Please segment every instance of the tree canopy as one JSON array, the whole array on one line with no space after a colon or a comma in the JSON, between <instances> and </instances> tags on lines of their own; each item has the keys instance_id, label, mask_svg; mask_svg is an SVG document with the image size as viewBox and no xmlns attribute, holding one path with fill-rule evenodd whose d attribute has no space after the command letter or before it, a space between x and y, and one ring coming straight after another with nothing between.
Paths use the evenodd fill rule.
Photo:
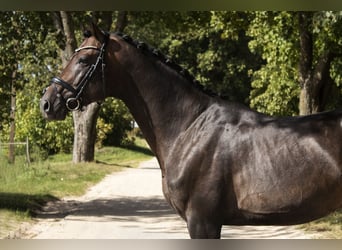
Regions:
<instances>
[{"instance_id":1,"label":"tree canopy","mask_svg":"<svg viewBox=\"0 0 342 250\"><path fill-rule=\"evenodd\" d=\"M274 12L264 11L242 12L221 11L187 12L127 12L123 14L116 11L96 16L99 22L105 17L126 22L124 32L155 47L184 67L206 88L211 90L227 100L240 102L250 106L258 111L274 115L295 115L337 108L342 106L342 12L329 11L311 12ZM48 152L71 151L73 142L72 118L70 114L64 122L47 122L40 116L39 103L42 89L48 84L51 77L57 75L61 68L62 63L58 52L63 40L53 21L52 12L31 12L11 11L2 13L0 20L0 79L1 83L0 88L0 141L9 141L10 123L14 118L16 124L15 139L19 141L28 137L31 143ZM109 98L103 105L97 123L97 131L98 145L119 144L124 141L126 132L131 128L130 123L132 119L126 107L119 101ZM78 43L82 40L83 27L89 16L89 12L71 13L76 26ZM16 95L15 116L11 118L11 98ZM111 30L115 30L120 22L113 22Z\"/></svg>"}]
</instances>

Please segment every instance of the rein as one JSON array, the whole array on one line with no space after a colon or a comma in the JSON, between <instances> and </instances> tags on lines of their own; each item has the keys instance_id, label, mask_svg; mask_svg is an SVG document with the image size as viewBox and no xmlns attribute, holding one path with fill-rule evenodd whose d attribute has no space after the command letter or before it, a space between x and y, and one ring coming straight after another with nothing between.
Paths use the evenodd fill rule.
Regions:
<instances>
[{"instance_id":1,"label":"rein","mask_svg":"<svg viewBox=\"0 0 342 250\"><path fill-rule=\"evenodd\" d=\"M78 83L76 88L73 87L71 83L69 83L58 77L53 77L50 82L50 86L53 84L59 85L63 88L73 93L73 97L68 98L65 103L68 110L73 111L80 110L82 106L81 100L82 102L81 96L85 88L88 84L101 63L101 69L102 83L105 87L105 79L104 75L105 61L104 62L105 49L109 38L109 34L105 32L105 40L100 48L93 46L87 46L81 47L75 50L75 54L82 50L86 50L91 49L99 51L99 54L95 63L96 64L92 64L79 83Z\"/></svg>"}]
</instances>

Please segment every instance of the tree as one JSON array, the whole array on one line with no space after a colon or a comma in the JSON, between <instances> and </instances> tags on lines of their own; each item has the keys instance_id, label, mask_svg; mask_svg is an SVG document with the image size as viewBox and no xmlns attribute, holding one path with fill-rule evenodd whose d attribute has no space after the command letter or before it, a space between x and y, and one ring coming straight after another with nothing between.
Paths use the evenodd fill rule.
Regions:
<instances>
[{"instance_id":1,"label":"tree","mask_svg":"<svg viewBox=\"0 0 342 250\"><path fill-rule=\"evenodd\" d=\"M211 12L210 23L209 29L206 29L205 37L208 41L204 50L197 55L198 73L200 82L212 89L222 97L229 100L249 104L249 94L251 90L251 72L260 68L262 61L259 55L251 53L248 47L250 39L246 34L246 30L252 16L247 12Z\"/></svg>"},{"instance_id":2,"label":"tree","mask_svg":"<svg viewBox=\"0 0 342 250\"><path fill-rule=\"evenodd\" d=\"M341 74L336 70L340 64L340 60L335 52L341 51L341 13L327 12L256 12L247 33L252 39L249 44L251 50L255 53L261 54L266 63L259 70L254 72L253 77L251 96L251 106L262 112L277 115L309 114L325 110L330 106L332 108L336 107L330 100L337 100L331 95L335 92L340 95L340 91L332 91L338 87L337 80Z\"/></svg>"},{"instance_id":3,"label":"tree","mask_svg":"<svg viewBox=\"0 0 342 250\"><path fill-rule=\"evenodd\" d=\"M22 32L23 32L21 24L20 13L14 12L5 12L2 18L0 28L0 33L2 38L0 42L2 47L1 64L2 62L1 68L2 72L1 79L3 87L2 86L2 91L5 97L5 103L4 107L9 110L9 116L3 116L4 119L8 118L9 126L9 162L14 163L15 159L15 155L14 151L15 149L13 144L15 139L15 123L16 101L16 92L17 88L20 88L18 81L17 83L18 60L20 60L22 55L19 55L18 51L20 44L24 38L23 37ZM18 40L14 40L13 37L17 37ZM7 29L9 25L11 28Z\"/></svg>"},{"instance_id":4,"label":"tree","mask_svg":"<svg viewBox=\"0 0 342 250\"><path fill-rule=\"evenodd\" d=\"M17 109L17 96L25 87L26 80L24 77L25 58L33 55L38 56L35 52L37 47L36 41L44 39L44 34L39 23L43 18L39 13L34 13L30 12L26 13L19 11L2 12L0 24L0 41L1 47L0 56L1 60L0 64L1 74L0 76L2 84L0 92L3 106L1 106L2 116L0 120L2 125L2 137L7 139L7 137L12 144L16 139ZM14 147L11 143L9 153L9 158L10 162L14 162ZM33 30L39 30L43 34L35 38L35 34L31 32Z\"/></svg>"},{"instance_id":5,"label":"tree","mask_svg":"<svg viewBox=\"0 0 342 250\"><path fill-rule=\"evenodd\" d=\"M251 38L249 45L252 52L261 55L264 61L260 69L253 72L251 96L251 106L261 112L273 115L293 115L298 114L298 110L299 90L297 81L298 73L298 33L297 26L293 24L294 17L294 13L288 12L262 12L253 12L254 16L248 28L247 33Z\"/></svg>"},{"instance_id":6,"label":"tree","mask_svg":"<svg viewBox=\"0 0 342 250\"><path fill-rule=\"evenodd\" d=\"M54 28L50 12L17 12L22 22L22 30L25 35L23 42L20 47L20 54L22 57L18 59L18 73L16 79L17 84L16 99L16 117L15 121L16 127L16 140L23 141L28 138L32 146L42 152L54 153L59 151L68 152L72 143L71 116L67 117L66 121L61 121L54 123L47 123L41 116L38 103L41 97L41 92L44 86L47 86L51 78L56 72L60 64L60 59L56 52L58 47L55 40L61 41L55 38ZM2 137L6 137L9 129L4 129ZM7 39L18 40L18 36ZM10 29L11 25L6 28Z\"/></svg>"},{"instance_id":7,"label":"tree","mask_svg":"<svg viewBox=\"0 0 342 250\"><path fill-rule=\"evenodd\" d=\"M339 27L342 23L341 16L338 14L328 13L298 12L298 19L300 47L299 69L300 99L299 109L301 115L311 114L324 111L334 85L333 80L330 75L331 64L335 57L342 55L341 51L341 43L338 49L333 41L329 41L329 37L334 37L336 34L328 34L334 30L334 26ZM320 35L314 35L315 32L326 33L328 39L324 38L324 40L320 42ZM322 48L315 48L315 44L319 45Z\"/></svg>"},{"instance_id":8,"label":"tree","mask_svg":"<svg viewBox=\"0 0 342 250\"><path fill-rule=\"evenodd\" d=\"M245 31L247 28L251 17L251 13L239 12L211 12L207 11L201 12L193 11L191 12L136 12L130 13L130 19L133 24L128 25L127 29L135 38L144 40L153 46L155 46L182 66L190 71L200 83L207 89L218 94L222 97L229 100L241 102L248 104L249 99L251 76L251 72L259 68L261 63L260 55L252 54L248 47L249 37L247 37ZM154 30L161 30L162 32L155 33Z\"/></svg>"}]
</instances>

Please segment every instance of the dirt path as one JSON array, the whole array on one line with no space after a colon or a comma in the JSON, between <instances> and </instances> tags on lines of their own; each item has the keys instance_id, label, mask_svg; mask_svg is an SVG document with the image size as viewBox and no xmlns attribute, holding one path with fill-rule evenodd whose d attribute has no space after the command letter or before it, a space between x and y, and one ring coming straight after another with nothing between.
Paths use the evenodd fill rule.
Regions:
<instances>
[{"instance_id":1,"label":"dirt path","mask_svg":"<svg viewBox=\"0 0 342 250\"><path fill-rule=\"evenodd\" d=\"M154 159L142 163L138 169L130 169L107 176L104 180L89 190L84 196L67 198L57 203L49 204L39 217L38 222L21 235L21 238L52 239L147 239L168 239L172 238L185 239L189 238L185 223L172 210L163 198L161 186L161 173L156 160ZM222 238L311 238L312 235L305 234L294 227L239 227L224 226L222 232Z\"/></svg>"}]
</instances>

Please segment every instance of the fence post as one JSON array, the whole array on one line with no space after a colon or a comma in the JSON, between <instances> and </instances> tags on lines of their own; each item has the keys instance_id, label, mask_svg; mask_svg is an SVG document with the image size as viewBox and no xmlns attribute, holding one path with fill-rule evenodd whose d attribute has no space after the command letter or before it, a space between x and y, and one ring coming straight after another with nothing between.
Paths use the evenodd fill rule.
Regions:
<instances>
[{"instance_id":1,"label":"fence post","mask_svg":"<svg viewBox=\"0 0 342 250\"><path fill-rule=\"evenodd\" d=\"M27 163L30 164L30 160L29 145L29 141L27 136L26 138L26 151Z\"/></svg>"}]
</instances>

